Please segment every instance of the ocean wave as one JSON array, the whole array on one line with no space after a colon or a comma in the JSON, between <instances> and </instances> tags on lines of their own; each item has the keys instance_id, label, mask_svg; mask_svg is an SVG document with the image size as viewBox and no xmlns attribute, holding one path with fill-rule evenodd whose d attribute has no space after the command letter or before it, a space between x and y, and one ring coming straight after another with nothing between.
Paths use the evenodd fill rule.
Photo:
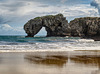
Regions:
<instances>
[{"instance_id":1,"label":"ocean wave","mask_svg":"<svg viewBox=\"0 0 100 74\"><path fill-rule=\"evenodd\" d=\"M17 43L13 44L15 43L10 43L5 45L4 43L4 45L0 45L0 50L35 50L39 49L37 50L42 49L48 49L46 50L51 49L63 49L61 50L66 49L64 50L68 49L72 50L75 49L79 49L77 50L84 49L89 49L87 48L91 49L95 49L99 48L100 50L100 42L94 42L96 41L92 42L88 42L84 41L86 42L80 42L82 41L78 42L77 41L75 42L63 42L49 43L37 43L39 42L35 43L19 43L15 44Z\"/></svg>"},{"instance_id":2,"label":"ocean wave","mask_svg":"<svg viewBox=\"0 0 100 74\"><path fill-rule=\"evenodd\" d=\"M39 51L44 50L48 51L53 50L58 51L56 50L60 51L58 50L63 51L69 51L82 50L100 50L100 46L98 46L92 47L94 46L90 47L74 47L70 46L66 47L51 47L53 48L49 47L51 48L39 47L38 48L28 45L3 45L1 46L0 44L0 50L21 50L19 51L24 50L28 50L26 51L30 50L34 50L32 51L39 50L37 51L41 50Z\"/></svg>"},{"instance_id":3,"label":"ocean wave","mask_svg":"<svg viewBox=\"0 0 100 74\"><path fill-rule=\"evenodd\" d=\"M94 42L94 40L92 39L79 39L76 41L81 42Z\"/></svg>"},{"instance_id":4,"label":"ocean wave","mask_svg":"<svg viewBox=\"0 0 100 74\"><path fill-rule=\"evenodd\" d=\"M95 41L91 39L81 39L77 37L38 37L30 38L26 38L23 36L7 36L7 37L5 36L1 37L0 35L0 50L39 50L43 49L47 50L52 49L50 50L54 49L56 50L57 48L57 50L61 49L62 50L66 50L71 49L69 50L82 49L89 49L87 48L91 49L94 48L92 49L97 49L98 46L98 49L100 45L100 41Z\"/></svg>"}]
</instances>

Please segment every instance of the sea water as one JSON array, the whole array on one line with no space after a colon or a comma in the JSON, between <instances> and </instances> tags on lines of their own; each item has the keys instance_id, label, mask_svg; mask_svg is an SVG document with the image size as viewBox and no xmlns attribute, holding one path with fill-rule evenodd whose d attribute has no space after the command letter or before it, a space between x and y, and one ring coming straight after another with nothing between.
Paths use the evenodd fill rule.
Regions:
<instances>
[{"instance_id":1,"label":"sea water","mask_svg":"<svg viewBox=\"0 0 100 74\"><path fill-rule=\"evenodd\" d=\"M17 50L21 51L26 50L30 50L34 51L36 50L40 51L43 50L48 52L27 52L28 53L20 52L22 53L17 52L13 53L14 52L4 53L0 52L0 74L100 74L100 52L98 51L72 51L75 50L100 50L100 41L95 41L91 39L82 39L78 37L39 37L41 36L30 38L25 38L25 36L0 36L0 49L1 51L6 50L4 51L13 50L17 51ZM51 50L55 50L58 52L49 52Z\"/></svg>"},{"instance_id":2,"label":"sea water","mask_svg":"<svg viewBox=\"0 0 100 74\"><path fill-rule=\"evenodd\" d=\"M65 50L100 50L100 41L95 41L91 39L82 39L78 37L49 37L39 36L26 38L25 36L0 36L0 50L41 50L39 49L46 50L53 50L51 49L55 50L58 49L67 51Z\"/></svg>"}]
</instances>

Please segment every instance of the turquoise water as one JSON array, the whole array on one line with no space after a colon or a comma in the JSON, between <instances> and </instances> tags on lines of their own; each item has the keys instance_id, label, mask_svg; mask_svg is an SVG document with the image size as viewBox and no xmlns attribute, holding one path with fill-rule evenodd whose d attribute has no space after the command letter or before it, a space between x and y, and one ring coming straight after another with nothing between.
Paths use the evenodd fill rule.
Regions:
<instances>
[{"instance_id":1,"label":"turquoise water","mask_svg":"<svg viewBox=\"0 0 100 74\"><path fill-rule=\"evenodd\" d=\"M70 38L64 37L45 37L41 36L33 37L26 38L25 36L0 36L0 42L13 42L17 43L15 42L20 43L28 43L33 42L34 43L39 42L43 42L41 43L48 42L46 43L51 42L59 42L70 41L68 42L72 41L67 39L81 39L78 37L68 37Z\"/></svg>"},{"instance_id":2,"label":"turquoise water","mask_svg":"<svg viewBox=\"0 0 100 74\"><path fill-rule=\"evenodd\" d=\"M31 49L30 50L44 49L48 50L49 49L66 49L64 50L71 49L76 49L76 48L80 50L81 49L85 49L86 47L86 50L89 46L90 49L98 49L96 48L100 49L100 42L98 41L94 41L90 39L81 39L78 37L45 37L41 36L33 37L26 38L25 36L0 36L0 50L12 50L19 49L17 50L21 49L20 50L22 49L27 50Z\"/></svg>"}]
</instances>

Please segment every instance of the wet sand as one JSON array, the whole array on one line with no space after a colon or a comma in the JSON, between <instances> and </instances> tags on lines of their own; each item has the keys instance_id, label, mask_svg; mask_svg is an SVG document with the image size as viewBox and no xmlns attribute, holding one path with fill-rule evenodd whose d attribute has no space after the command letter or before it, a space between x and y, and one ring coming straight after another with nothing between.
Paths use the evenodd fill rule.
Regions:
<instances>
[{"instance_id":1,"label":"wet sand","mask_svg":"<svg viewBox=\"0 0 100 74\"><path fill-rule=\"evenodd\" d=\"M62 52L29 52L25 53L13 52L0 53L0 74L100 74L100 52L86 51L73 51L75 52L69 51L64 52L66 51Z\"/></svg>"}]
</instances>

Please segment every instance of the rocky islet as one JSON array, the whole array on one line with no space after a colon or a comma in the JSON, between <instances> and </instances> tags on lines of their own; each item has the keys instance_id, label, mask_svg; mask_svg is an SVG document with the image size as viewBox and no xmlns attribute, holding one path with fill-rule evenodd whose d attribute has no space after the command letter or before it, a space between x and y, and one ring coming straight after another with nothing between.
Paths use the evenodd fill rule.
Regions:
<instances>
[{"instance_id":1,"label":"rocky islet","mask_svg":"<svg viewBox=\"0 0 100 74\"><path fill-rule=\"evenodd\" d=\"M58 36L57 37L59 36L61 37L68 36L78 37L87 38L93 38L95 41L95 39L98 40L100 39L100 17L88 17L76 18L68 23L69 22L65 19L67 18L62 15L64 14L58 14L56 15L50 15L39 17L37 17L28 21L24 26L24 29L27 34L27 37L34 37L34 35L35 35L40 31L42 27L46 27L45 28L47 32L47 37L56 36L54 37Z\"/></svg>"}]
</instances>

